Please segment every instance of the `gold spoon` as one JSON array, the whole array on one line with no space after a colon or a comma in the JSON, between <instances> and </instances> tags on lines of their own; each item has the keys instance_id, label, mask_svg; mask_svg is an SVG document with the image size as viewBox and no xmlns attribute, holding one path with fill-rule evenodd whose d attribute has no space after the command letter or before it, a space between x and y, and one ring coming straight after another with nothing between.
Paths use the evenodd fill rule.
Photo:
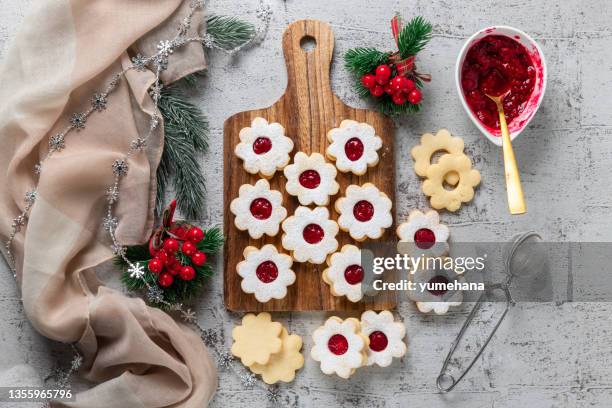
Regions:
<instances>
[{"instance_id":1,"label":"gold spoon","mask_svg":"<svg viewBox=\"0 0 612 408\"><path fill-rule=\"evenodd\" d=\"M496 96L485 93L497 106L502 137L502 144L507 195L509 209L511 214L522 214L526 212L526 207L517 164L512 145L503 107L503 98L508 94L508 90L500 95Z\"/></svg>"}]
</instances>

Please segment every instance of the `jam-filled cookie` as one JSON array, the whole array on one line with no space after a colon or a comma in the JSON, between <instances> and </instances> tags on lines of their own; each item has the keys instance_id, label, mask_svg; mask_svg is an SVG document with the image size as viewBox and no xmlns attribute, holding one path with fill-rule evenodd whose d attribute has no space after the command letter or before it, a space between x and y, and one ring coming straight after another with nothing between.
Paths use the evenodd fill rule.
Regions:
<instances>
[{"instance_id":1,"label":"jam-filled cookie","mask_svg":"<svg viewBox=\"0 0 612 408\"><path fill-rule=\"evenodd\" d=\"M391 364L393 358L400 358L405 355L407 348L403 339L406 333L405 325L401 322L396 322L391 312L385 310L378 313L371 311L364 312L361 317L361 326L362 334L369 338L369 344L367 352L368 358L367 365L370 366L375 364L382 367L386 367Z\"/></svg>"},{"instance_id":2,"label":"jam-filled cookie","mask_svg":"<svg viewBox=\"0 0 612 408\"><path fill-rule=\"evenodd\" d=\"M288 217L282 224L282 228L284 233L282 237L282 244L285 249L292 252L294 259L299 262L310 262L314 264L320 264L324 262L328 254L335 252L338 247L338 242L336 236L339 230L338 224L334 221L330 219L329 211L324 207L319 207L312 209L300 206L296 210L293 216Z\"/></svg>"},{"instance_id":3,"label":"jam-filled cookie","mask_svg":"<svg viewBox=\"0 0 612 408\"><path fill-rule=\"evenodd\" d=\"M302 152L298 152L294 157L294 163L285 167L284 174L287 179L285 189L289 194L297 197L301 205L306 205L315 204L323 207L329 203L329 197L338 193L339 185L336 180L337 170L332 164L326 162L323 156L318 153L314 153L309 156Z\"/></svg>"},{"instance_id":4,"label":"jam-filled cookie","mask_svg":"<svg viewBox=\"0 0 612 408\"><path fill-rule=\"evenodd\" d=\"M347 379L355 372L357 368L362 367L367 361L367 356L368 338L362 335L360 331L360 324L358 320L354 318L349 318L345 320L332 316L312 334L314 345L311 350L311 357L316 361L320 362L320 367L323 373L328 374L336 374L342 378Z\"/></svg>"},{"instance_id":5,"label":"jam-filled cookie","mask_svg":"<svg viewBox=\"0 0 612 408\"><path fill-rule=\"evenodd\" d=\"M348 232L353 239L361 241L367 238L376 239L381 237L385 229L391 226L393 222L391 212L392 203L386 194L382 192L371 183L366 183L361 186L351 185L346 189L346 195L338 199L335 203L335 209L340 215L338 219L338 223L341 229Z\"/></svg>"},{"instance_id":6,"label":"jam-filled cookie","mask_svg":"<svg viewBox=\"0 0 612 408\"><path fill-rule=\"evenodd\" d=\"M239 189L239 196L233 200L230 205L230 210L235 216L234 224L241 231L247 231L252 238L257 239L264 235L274 236L278 233L280 222L286 218L287 214L286 210L282 205L282 194L278 191L270 189L270 185L266 179L260 179L254 185L244 184Z\"/></svg>"},{"instance_id":7,"label":"jam-filled cookie","mask_svg":"<svg viewBox=\"0 0 612 408\"><path fill-rule=\"evenodd\" d=\"M345 296L352 302L357 302L363 298L362 284L364 277L364 270L361 264L361 251L354 245L347 244L342 247L341 251L333 254L327 259L328 268L323 271L323 280L329 285L332 295L337 296Z\"/></svg>"},{"instance_id":8,"label":"jam-filled cookie","mask_svg":"<svg viewBox=\"0 0 612 408\"><path fill-rule=\"evenodd\" d=\"M293 141L284 134L284 128L278 123L268 123L266 119L258 117L252 120L251 127L246 127L241 130L239 134L240 142L235 148L235 152L236 156L242 159L245 170L253 175L258 173L267 178L272 177L277 170L281 170L289 163L290 159L289 154L292 150L294 146Z\"/></svg>"},{"instance_id":9,"label":"jam-filled cookie","mask_svg":"<svg viewBox=\"0 0 612 408\"><path fill-rule=\"evenodd\" d=\"M375 130L372 126L366 123L361 123L351 120L343 120L338 128L333 129L328 132L328 139L331 144L326 150L326 154L330 159L335 160L337 169L343 172L351 172L357 175L364 175L369 167L376 166L379 160L378 150L382 147L382 139L376 135Z\"/></svg>"},{"instance_id":10,"label":"jam-filled cookie","mask_svg":"<svg viewBox=\"0 0 612 408\"><path fill-rule=\"evenodd\" d=\"M280 253L274 245L268 244L259 249L249 246L244 250L244 260L238 263L237 268L238 275L242 277L241 288L246 293L253 294L258 301L263 303L267 302L271 299L281 299L285 297L287 293L287 287L295 283L296 275L291 269L293 262L292 258L288 255Z\"/></svg>"}]
</instances>

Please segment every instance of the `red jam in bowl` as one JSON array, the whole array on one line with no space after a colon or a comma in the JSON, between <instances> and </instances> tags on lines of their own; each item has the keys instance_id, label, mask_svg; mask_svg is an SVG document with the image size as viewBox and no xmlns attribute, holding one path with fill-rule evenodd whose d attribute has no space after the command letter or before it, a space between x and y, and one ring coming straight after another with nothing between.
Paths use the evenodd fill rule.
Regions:
<instances>
[{"instance_id":1,"label":"red jam in bowl","mask_svg":"<svg viewBox=\"0 0 612 408\"><path fill-rule=\"evenodd\" d=\"M495 96L508 92L503 99L503 104L507 123L509 124L523 113L534 90L536 79L536 69L527 49L513 38L501 35L487 35L471 46L463 63L461 77L461 84L466 101L468 105L475 115L486 127L496 130L500 130L499 117L495 103L487 97L485 93Z\"/></svg>"}]
</instances>

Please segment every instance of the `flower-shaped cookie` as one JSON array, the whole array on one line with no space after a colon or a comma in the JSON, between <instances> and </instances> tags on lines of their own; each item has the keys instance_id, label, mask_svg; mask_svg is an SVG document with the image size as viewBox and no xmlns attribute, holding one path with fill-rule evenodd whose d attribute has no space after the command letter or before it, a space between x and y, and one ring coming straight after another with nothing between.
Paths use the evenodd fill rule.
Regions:
<instances>
[{"instance_id":1,"label":"flower-shaped cookie","mask_svg":"<svg viewBox=\"0 0 612 408\"><path fill-rule=\"evenodd\" d=\"M375 134L375 129L370 125L366 123L361 123L351 120L343 120L339 128L335 128L329 131L327 135L330 145L326 150L326 155L331 159L336 161L336 167L342 172L351 172L357 175L361 175L365 174L368 168L376 165L380 159L377 152L382 146L382 139Z\"/></svg>"},{"instance_id":2,"label":"flower-shaped cookie","mask_svg":"<svg viewBox=\"0 0 612 408\"><path fill-rule=\"evenodd\" d=\"M364 279L364 270L361 265L361 251L354 245L347 244L342 247L341 251L335 253L327 260L328 268L323 271L323 278L324 282L330 285L330 290L333 296L345 296L352 302L357 302L362 299L363 295L362 288L362 282Z\"/></svg>"},{"instance_id":3,"label":"flower-shaped cookie","mask_svg":"<svg viewBox=\"0 0 612 408\"><path fill-rule=\"evenodd\" d=\"M252 174L259 173L265 177L272 177L276 171L284 168L290 162L289 153L293 149L294 145L293 141L284 135L284 128L278 123L269 123L264 118L258 117L252 120L251 127L246 127L241 130L239 134L240 142L235 148L235 152L236 156L243 160L243 165L246 171Z\"/></svg>"},{"instance_id":4,"label":"flower-shaped cookie","mask_svg":"<svg viewBox=\"0 0 612 408\"><path fill-rule=\"evenodd\" d=\"M367 238L377 239L381 237L385 229L391 226L393 222L391 212L392 203L385 193L381 192L372 183L366 183L361 186L353 185L348 186L345 197L339 198L335 203L335 209L340 215L338 219L338 223L341 229L348 232L353 239L361 241Z\"/></svg>"},{"instance_id":5,"label":"flower-shaped cookie","mask_svg":"<svg viewBox=\"0 0 612 408\"><path fill-rule=\"evenodd\" d=\"M415 172L418 176L425 177L431 164L432 156L439 151L444 151L453 154L459 154L463 153L464 147L464 141L459 137L453 137L447 129L441 129L434 135L429 133L422 135L420 144L412 148L411 153L414 160L414 168ZM453 186L457 184L459 178L457 172L451 172L445 175L445 181L449 184Z\"/></svg>"},{"instance_id":6,"label":"flower-shaped cookie","mask_svg":"<svg viewBox=\"0 0 612 408\"><path fill-rule=\"evenodd\" d=\"M287 218L282 224L282 228L284 233L282 237L282 246L287 250L291 251L295 260L299 262L310 262L314 264L320 264L324 262L328 254L332 253L338 249L338 243L336 236L339 230L337 223L329 218L329 212L327 208L323 207L319 207L312 209L300 206L296 210L294 215Z\"/></svg>"},{"instance_id":7,"label":"flower-shaped cookie","mask_svg":"<svg viewBox=\"0 0 612 408\"><path fill-rule=\"evenodd\" d=\"M382 367L388 367L392 362L393 357L398 358L403 357L406 352L407 347L403 339L406 333L405 325L401 322L395 322L392 313L386 310L379 313L372 311L365 311L361 317L361 326L362 334L369 337L368 358L367 365L370 366L376 364Z\"/></svg>"},{"instance_id":8,"label":"flower-shaped cookie","mask_svg":"<svg viewBox=\"0 0 612 408\"><path fill-rule=\"evenodd\" d=\"M271 190L268 181L264 179L259 179L255 185L244 184L239 189L239 196L233 200L230 205L230 210L235 216L235 226L242 231L247 230L250 236L255 239L259 238L264 234L274 236L279 232L279 223L287 217L287 210L282 206L282 194L275 190Z\"/></svg>"},{"instance_id":9,"label":"flower-shaped cookie","mask_svg":"<svg viewBox=\"0 0 612 408\"><path fill-rule=\"evenodd\" d=\"M367 361L367 356L366 352L368 345L368 339L360 333L360 324L358 320L354 318L349 318L344 321L338 317L332 316L326 321L324 325L316 329L313 335L314 345L311 350L311 357L322 364L320 366L323 373L328 374L336 374L341 377L347 379L354 373L356 369L364 365Z\"/></svg>"},{"instance_id":10,"label":"flower-shaped cookie","mask_svg":"<svg viewBox=\"0 0 612 408\"><path fill-rule=\"evenodd\" d=\"M255 363L249 367L252 372L261 375L264 382L268 384L274 384L279 381L290 382L294 380L296 370L298 370L304 365L304 358L300 351L302 344L302 340L300 336L294 334L290 335L284 327L281 334L282 347L279 353L273 354L267 364L263 365Z\"/></svg>"},{"instance_id":11,"label":"flower-shaped cookie","mask_svg":"<svg viewBox=\"0 0 612 408\"><path fill-rule=\"evenodd\" d=\"M253 294L258 301L264 303L272 299L281 299L285 297L287 293L287 287L295 282L296 277L291 268L293 261L289 255L278 253L277 249L274 245L268 244L259 249L251 246L246 247L243 253L245 259L237 264L237 272L243 279L241 283L241 287L244 292Z\"/></svg>"},{"instance_id":12,"label":"flower-shaped cookie","mask_svg":"<svg viewBox=\"0 0 612 408\"><path fill-rule=\"evenodd\" d=\"M397 229L397 234L400 240L400 252L416 255L419 254L430 256L439 256L446 255L449 249L447 241L449 234L449 230L446 225L440 224L439 215L434 209L424 213L418 210L414 210L410 212L407 222L401 224Z\"/></svg>"},{"instance_id":13,"label":"flower-shaped cookie","mask_svg":"<svg viewBox=\"0 0 612 408\"><path fill-rule=\"evenodd\" d=\"M242 325L234 327L232 331L232 337L234 341L231 350L233 355L240 358L243 365L250 366L255 363L262 364L266 364L269 362L271 355L280 352L282 345L281 336L282 324L271 321L271 314L263 312L256 315L250 313L244 316L242 320Z\"/></svg>"},{"instance_id":14,"label":"flower-shaped cookie","mask_svg":"<svg viewBox=\"0 0 612 408\"><path fill-rule=\"evenodd\" d=\"M284 168L284 174L287 179L285 189L290 195L297 196L300 204L305 205L314 204L322 206L329 204L329 197L338 193L339 185L335 180L337 173L336 168L331 164L326 162L323 156L318 153L313 153L309 156L302 152L298 152L294 157L294 163Z\"/></svg>"},{"instance_id":15,"label":"flower-shaped cookie","mask_svg":"<svg viewBox=\"0 0 612 408\"><path fill-rule=\"evenodd\" d=\"M422 187L424 194L431 197L430 201L431 205L434 209L440 209L445 208L450 211L455 211L460 208L462 202L468 202L474 197L474 187L478 185L481 179L480 174L477 170L473 169L471 161L467 155L463 154L446 154L442 156L436 164L432 164L427 170L426 176L427 178L423 183ZM459 179L457 185L451 190L445 189L444 182L445 175L451 172L457 172Z\"/></svg>"},{"instance_id":16,"label":"flower-shaped cookie","mask_svg":"<svg viewBox=\"0 0 612 408\"><path fill-rule=\"evenodd\" d=\"M452 289L447 285L450 283L461 283L466 282L462 275L458 275L452 270L436 265L435 267L418 269L411 275L411 279L414 284L415 290L408 291L408 297L416 303L417 309L423 313L433 312L439 315L447 313L450 307L462 305L463 295L461 290ZM430 258L429 261L434 262L443 262L444 258Z\"/></svg>"}]
</instances>

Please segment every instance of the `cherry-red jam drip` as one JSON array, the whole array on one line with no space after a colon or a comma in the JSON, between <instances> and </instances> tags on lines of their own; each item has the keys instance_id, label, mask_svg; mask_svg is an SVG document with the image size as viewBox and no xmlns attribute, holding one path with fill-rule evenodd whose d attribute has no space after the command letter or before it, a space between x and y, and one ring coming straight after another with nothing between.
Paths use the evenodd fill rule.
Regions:
<instances>
[{"instance_id":1,"label":"cherry-red jam drip","mask_svg":"<svg viewBox=\"0 0 612 408\"><path fill-rule=\"evenodd\" d=\"M268 137L262 136L260 137L259 137L254 141L252 146L254 153L260 155L266 153L271 150L272 146L272 142L271 141Z\"/></svg>"},{"instance_id":2,"label":"cherry-red jam drip","mask_svg":"<svg viewBox=\"0 0 612 408\"><path fill-rule=\"evenodd\" d=\"M278 269L276 265L273 261L267 261L263 262L257 266L256 271L256 275L261 282L266 283L270 283L276 280L278 276Z\"/></svg>"},{"instance_id":3,"label":"cherry-red jam drip","mask_svg":"<svg viewBox=\"0 0 612 408\"><path fill-rule=\"evenodd\" d=\"M299 181L302 186L306 188L311 189L317 188L320 184L321 180L320 174L315 170L307 170L301 173L299 177Z\"/></svg>"},{"instance_id":4,"label":"cherry-red jam drip","mask_svg":"<svg viewBox=\"0 0 612 408\"><path fill-rule=\"evenodd\" d=\"M357 137L353 137L346 142L344 147L345 153L349 160L353 161L357 161L362 157L364 150L364 146L361 140Z\"/></svg>"},{"instance_id":5,"label":"cherry-red jam drip","mask_svg":"<svg viewBox=\"0 0 612 408\"><path fill-rule=\"evenodd\" d=\"M415 232L414 241L417 247L421 249L428 249L432 247L436 242L435 235L433 231L427 228L421 228Z\"/></svg>"},{"instance_id":6,"label":"cherry-red jam drip","mask_svg":"<svg viewBox=\"0 0 612 408\"><path fill-rule=\"evenodd\" d=\"M349 284L354 285L359 283L363 281L364 275L364 270L360 265L354 264L349 266L345 269L344 274L345 279Z\"/></svg>"},{"instance_id":7,"label":"cherry-red jam drip","mask_svg":"<svg viewBox=\"0 0 612 408\"><path fill-rule=\"evenodd\" d=\"M437 275L430 279L428 283L433 288L436 283L438 284L442 283L446 285L450 282L449 281L446 277L441 275ZM442 296L448 291L445 289L428 289L428 290L432 295L437 296Z\"/></svg>"},{"instance_id":8,"label":"cherry-red jam drip","mask_svg":"<svg viewBox=\"0 0 612 408\"><path fill-rule=\"evenodd\" d=\"M250 211L254 218L259 220L263 220L267 219L271 216L272 210L272 204L267 199L263 198L257 198L251 202Z\"/></svg>"},{"instance_id":9,"label":"cherry-red jam drip","mask_svg":"<svg viewBox=\"0 0 612 408\"><path fill-rule=\"evenodd\" d=\"M306 242L310 244L314 244L318 243L322 241L324 237L324 231L322 227L316 224L308 224L303 230L303 237Z\"/></svg>"},{"instance_id":10,"label":"cherry-red jam drip","mask_svg":"<svg viewBox=\"0 0 612 408\"><path fill-rule=\"evenodd\" d=\"M354 205L353 210L353 214L356 219L361 222L366 222L372 219L374 215L374 207L369 201L365 200L360 200Z\"/></svg>"},{"instance_id":11,"label":"cherry-red jam drip","mask_svg":"<svg viewBox=\"0 0 612 408\"><path fill-rule=\"evenodd\" d=\"M488 35L477 42L469 49L462 67L462 75L461 82L466 101L474 113L485 126L495 129L499 129L499 117L495 103L485 95L486 91L500 93L509 88L508 94L503 99L504 110L508 124L523 112L535 87L536 71L532 60L524 46L512 38L500 35Z\"/></svg>"},{"instance_id":12,"label":"cherry-red jam drip","mask_svg":"<svg viewBox=\"0 0 612 408\"><path fill-rule=\"evenodd\" d=\"M329 338L328 343L328 348L333 354L337 355L341 355L345 354L348 350L348 340L343 335L339 334L334 334Z\"/></svg>"},{"instance_id":13,"label":"cherry-red jam drip","mask_svg":"<svg viewBox=\"0 0 612 408\"><path fill-rule=\"evenodd\" d=\"M386 335L381 331L373 331L369 336L370 343L369 345L370 349L376 352L379 352L385 349L388 345L388 339Z\"/></svg>"}]
</instances>

